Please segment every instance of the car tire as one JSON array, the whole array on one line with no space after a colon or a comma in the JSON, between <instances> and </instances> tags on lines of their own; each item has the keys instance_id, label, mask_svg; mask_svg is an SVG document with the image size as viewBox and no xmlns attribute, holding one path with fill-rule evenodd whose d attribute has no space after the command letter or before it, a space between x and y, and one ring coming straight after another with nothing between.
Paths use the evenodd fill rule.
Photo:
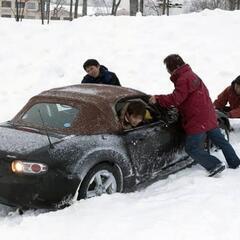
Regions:
<instances>
[{"instance_id":1,"label":"car tire","mask_svg":"<svg viewBox=\"0 0 240 240\"><path fill-rule=\"evenodd\" d=\"M78 200L83 199L85 199L93 197L100 196L103 194L110 194L121 191L122 182L120 173L118 168L109 164L105 163L104 163L97 165L89 170L80 187L80 189L78 195Z\"/></svg>"}]
</instances>

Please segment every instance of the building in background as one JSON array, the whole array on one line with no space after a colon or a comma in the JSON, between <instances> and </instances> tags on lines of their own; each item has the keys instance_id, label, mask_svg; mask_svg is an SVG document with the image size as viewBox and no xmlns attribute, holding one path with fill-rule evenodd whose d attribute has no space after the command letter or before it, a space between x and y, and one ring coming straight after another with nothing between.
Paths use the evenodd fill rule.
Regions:
<instances>
[{"instance_id":1,"label":"building in background","mask_svg":"<svg viewBox=\"0 0 240 240\"><path fill-rule=\"evenodd\" d=\"M34 19L36 18L40 18L40 5L39 1L35 0L28 0L30 1L23 0L19 1L11 0L0 0L0 13L1 17L15 17L17 10L20 18L30 18Z\"/></svg>"},{"instance_id":2,"label":"building in background","mask_svg":"<svg viewBox=\"0 0 240 240\"><path fill-rule=\"evenodd\" d=\"M15 17L17 12L18 12L19 19L40 19L41 17L41 2L38 0L0 0L0 16L3 17L13 18ZM50 19L57 20L69 20L69 17L70 13L63 7L58 5L58 6L50 4Z\"/></svg>"},{"instance_id":3,"label":"building in background","mask_svg":"<svg viewBox=\"0 0 240 240\"><path fill-rule=\"evenodd\" d=\"M15 17L17 12L18 12L19 19L41 19L41 4L41 0L6 0L0 0L0 17L7 17L11 18ZM131 15L135 16L139 12L141 11L143 16L152 15L163 15L162 2L165 0L121 0L116 13L117 16L124 15ZM55 20L71 20L73 16L74 6L75 1L73 0L72 14L70 14L70 0L51 0L50 7L50 19ZM113 0L88 0L87 7L87 15L112 15L112 8ZM180 14L184 12L184 6L183 2L187 0L169 0L169 3L171 3L171 7L169 7L165 14L169 15L173 15ZM79 10L78 16L81 16L82 12L82 8L83 0L79 0ZM45 2L44 12L46 12L47 4L47 0L42 0L44 2ZM45 18L47 18L47 14L45 14ZM179 6L175 5L179 3Z\"/></svg>"}]
</instances>

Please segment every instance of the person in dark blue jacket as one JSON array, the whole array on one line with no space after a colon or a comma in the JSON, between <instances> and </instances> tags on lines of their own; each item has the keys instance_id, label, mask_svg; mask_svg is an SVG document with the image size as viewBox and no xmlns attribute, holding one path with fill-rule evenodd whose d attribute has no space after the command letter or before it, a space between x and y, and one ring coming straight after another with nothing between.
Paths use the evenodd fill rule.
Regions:
<instances>
[{"instance_id":1,"label":"person in dark blue jacket","mask_svg":"<svg viewBox=\"0 0 240 240\"><path fill-rule=\"evenodd\" d=\"M93 59L88 59L83 65L84 70L87 72L87 75L83 78L82 83L87 83L104 84L121 86L119 80L116 75L115 73L108 71L108 69L104 66L99 64L97 60Z\"/></svg>"}]
</instances>

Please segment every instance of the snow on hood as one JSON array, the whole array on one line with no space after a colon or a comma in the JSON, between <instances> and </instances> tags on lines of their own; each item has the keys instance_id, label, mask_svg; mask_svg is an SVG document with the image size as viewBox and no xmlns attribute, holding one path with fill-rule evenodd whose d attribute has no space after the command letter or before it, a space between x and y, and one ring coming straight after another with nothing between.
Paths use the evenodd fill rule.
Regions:
<instances>
[{"instance_id":1,"label":"snow on hood","mask_svg":"<svg viewBox=\"0 0 240 240\"><path fill-rule=\"evenodd\" d=\"M41 135L41 134L24 131L20 130L7 128L3 127L0 127L0 151L10 153L23 154L27 154L42 147L49 145L49 142L46 135ZM59 139L54 137L50 137L52 143L59 141Z\"/></svg>"}]
</instances>

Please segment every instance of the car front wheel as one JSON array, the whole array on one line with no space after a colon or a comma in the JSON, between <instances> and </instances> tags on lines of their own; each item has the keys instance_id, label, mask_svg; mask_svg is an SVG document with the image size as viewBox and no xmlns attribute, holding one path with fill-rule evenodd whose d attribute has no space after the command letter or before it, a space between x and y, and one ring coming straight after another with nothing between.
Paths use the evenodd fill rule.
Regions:
<instances>
[{"instance_id":1,"label":"car front wheel","mask_svg":"<svg viewBox=\"0 0 240 240\"><path fill-rule=\"evenodd\" d=\"M120 191L121 182L121 178L117 167L109 165L109 164L104 163L102 164L97 165L91 169L90 170L84 179L81 185L78 196L78 199L84 199L93 197L100 196L103 194L110 194L115 193Z\"/></svg>"}]
</instances>

